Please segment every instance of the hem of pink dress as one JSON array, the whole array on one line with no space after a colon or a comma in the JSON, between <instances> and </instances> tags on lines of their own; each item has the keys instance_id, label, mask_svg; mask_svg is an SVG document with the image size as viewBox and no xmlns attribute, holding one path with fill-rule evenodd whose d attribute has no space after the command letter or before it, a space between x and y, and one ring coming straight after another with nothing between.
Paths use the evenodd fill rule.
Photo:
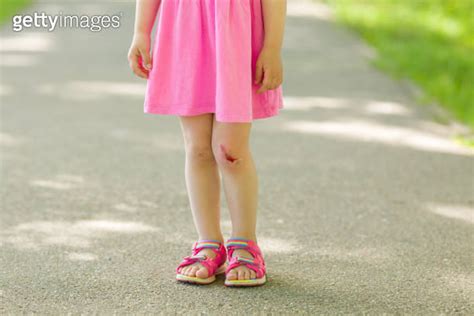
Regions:
<instances>
[{"instance_id":1,"label":"hem of pink dress","mask_svg":"<svg viewBox=\"0 0 474 316\"><path fill-rule=\"evenodd\" d=\"M205 114L216 114L215 110L203 108L194 108L194 110L184 109L180 109L175 105L173 105L172 109L169 107L161 105L160 106L154 105L153 106L147 105L144 109L144 113L149 114L161 115L180 116L195 116ZM276 116L279 114L279 110L283 108L283 104L279 104L279 105L275 107L271 107L267 111L254 113L251 119L247 119L240 117L224 116L217 114L216 121L226 123L248 123L258 119L264 119Z\"/></svg>"}]
</instances>

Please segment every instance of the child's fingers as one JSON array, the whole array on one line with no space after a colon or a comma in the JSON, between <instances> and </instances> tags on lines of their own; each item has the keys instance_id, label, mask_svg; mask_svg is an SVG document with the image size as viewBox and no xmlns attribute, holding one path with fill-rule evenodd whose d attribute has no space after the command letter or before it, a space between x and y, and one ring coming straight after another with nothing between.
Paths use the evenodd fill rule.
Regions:
<instances>
[{"instance_id":1,"label":"child's fingers","mask_svg":"<svg viewBox=\"0 0 474 316\"><path fill-rule=\"evenodd\" d=\"M278 88L282 83L282 72L278 70L274 73L274 74L271 85L270 90L272 90Z\"/></svg>"},{"instance_id":2,"label":"child's fingers","mask_svg":"<svg viewBox=\"0 0 474 316\"><path fill-rule=\"evenodd\" d=\"M263 65L261 63L257 62L256 67L255 84L260 84L262 81L264 71L263 70Z\"/></svg>"},{"instance_id":3,"label":"child's fingers","mask_svg":"<svg viewBox=\"0 0 474 316\"><path fill-rule=\"evenodd\" d=\"M264 73L264 75L263 82L261 86L258 90L257 93L262 93L270 89L270 88L272 84L272 78L270 70L269 70Z\"/></svg>"},{"instance_id":4,"label":"child's fingers","mask_svg":"<svg viewBox=\"0 0 474 316\"><path fill-rule=\"evenodd\" d=\"M282 83L282 78L280 75L275 77L274 78L272 82L272 85L270 89L270 90L277 89Z\"/></svg>"},{"instance_id":5,"label":"child's fingers","mask_svg":"<svg viewBox=\"0 0 474 316\"><path fill-rule=\"evenodd\" d=\"M135 74L139 77L144 78L142 79L147 79L148 77L147 73L143 70L140 64L139 58L138 57L134 59L132 63L132 69Z\"/></svg>"},{"instance_id":6,"label":"child's fingers","mask_svg":"<svg viewBox=\"0 0 474 316\"><path fill-rule=\"evenodd\" d=\"M140 63L141 56L139 55L138 51L134 52L131 52L129 56L129 61L130 67L135 74L136 75L144 79L147 79L148 77L147 73L141 68Z\"/></svg>"},{"instance_id":7,"label":"child's fingers","mask_svg":"<svg viewBox=\"0 0 474 316\"><path fill-rule=\"evenodd\" d=\"M275 89L279 87L280 86L282 82L281 75L279 74L274 75L269 71L267 71L264 75L264 79L262 85L257 92L262 93L266 91Z\"/></svg>"},{"instance_id":8,"label":"child's fingers","mask_svg":"<svg viewBox=\"0 0 474 316\"><path fill-rule=\"evenodd\" d=\"M152 66L151 58L150 53L148 50L140 50L141 57L142 59L143 67L147 70L151 70Z\"/></svg>"}]
</instances>

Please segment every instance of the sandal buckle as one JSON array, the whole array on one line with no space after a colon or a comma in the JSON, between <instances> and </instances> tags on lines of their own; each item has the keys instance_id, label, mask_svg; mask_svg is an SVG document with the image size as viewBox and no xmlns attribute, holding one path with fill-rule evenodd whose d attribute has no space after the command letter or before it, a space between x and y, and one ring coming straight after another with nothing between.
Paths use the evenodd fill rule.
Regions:
<instances>
[{"instance_id":1,"label":"sandal buckle","mask_svg":"<svg viewBox=\"0 0 474 316\"><path fill-rule=\"evenodd\" d=\"M203 259L203 260L207 259L207 256L202 254L198 254L200 255L193 255L189 257L192 259Z\"/></svg>"}]
</instances>

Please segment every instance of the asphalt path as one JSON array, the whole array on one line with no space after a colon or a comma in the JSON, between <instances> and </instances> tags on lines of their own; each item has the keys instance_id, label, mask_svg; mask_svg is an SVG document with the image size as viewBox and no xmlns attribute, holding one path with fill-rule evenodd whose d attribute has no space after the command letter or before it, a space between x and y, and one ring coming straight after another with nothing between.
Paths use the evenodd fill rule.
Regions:
<instances>
[{"instance_id":1,"label":"asphalt path","mask_svg":"<svg viewBox=\"0 0 474 316\"><path fill-rule=\"evenodd\" d=\"M278 117L255 122L251 139L260 179L258 237L268 265L268 284L255 289L226 289L222 276L211 286L200 287L176 283L174 269L196 239L185 190L183 145L177 117L143 114L144 82L132 76L125 59L132 32L134 4L130 1L47 1L39 1L29 12L96 14L122 13L121 28L94 33L85 30L25 31L15 34L7 23L1 31L1 117L0 314L80 314L222 314L384 314L473 314L474 281L473 262L474 153L451 140L457 128L439 122L429 109L415 104L416 96L408 84L392 79L371 65L374 54L356 35L333 22L326 7L301 0L291 0L285 44L285 108ZM222 229L228 238L230 221L224 200Z\"/></svg>"}]
</instances>

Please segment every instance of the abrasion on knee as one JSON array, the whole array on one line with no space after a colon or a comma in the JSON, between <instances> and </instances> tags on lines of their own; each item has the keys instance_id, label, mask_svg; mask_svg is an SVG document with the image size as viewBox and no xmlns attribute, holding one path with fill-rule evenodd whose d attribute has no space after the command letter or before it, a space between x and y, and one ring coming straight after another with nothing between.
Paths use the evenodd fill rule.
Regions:
<instances>
[{"instance_id":1,"label":"abrasion on knee","mask_svg":"<svg viewBox=\"0 0 474 316\"><path fill-rule=\"evenodd\" d=\"M235 156L230 155L223 144L220 144L220 149L224 156L226 160L227 161L233 164L239 163L238 162L242 160L239 158L233 157Z\"/></svg>"}]
</instances>

